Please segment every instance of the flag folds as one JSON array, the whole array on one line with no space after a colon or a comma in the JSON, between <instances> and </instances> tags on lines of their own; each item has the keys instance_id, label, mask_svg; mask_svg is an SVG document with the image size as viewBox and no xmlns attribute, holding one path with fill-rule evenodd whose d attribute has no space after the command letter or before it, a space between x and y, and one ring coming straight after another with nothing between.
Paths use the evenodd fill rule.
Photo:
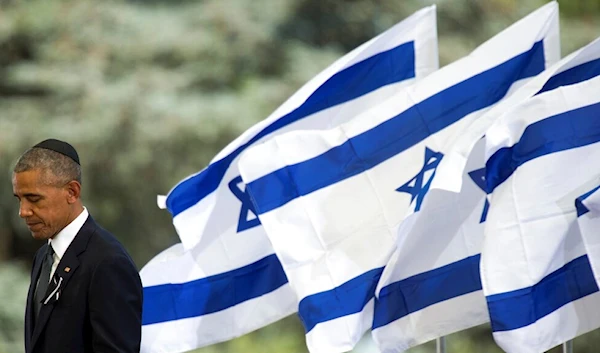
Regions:
<instances>
[{"instance_id":1,"label":"flag folds","mask_svg":"<svg viewBox=\"0 0 600 353\"><path fill-rule=\"evenodd\" d=\"M486 133L486 190L490 195L490 206L485 227L485 235L480 266L483 290L486 297L492 328L496 342L507 352L531 353L545 351L561 343L600 326L600 294L592 272L577 220L576 199L598 183L598 170L593 167L600 156L600 121L596 118L600 112L600 98L596 93L600 87L600 76L585 81L543 92L505 113Z\"/></svg>"},{"instance_id":2,"label":"flag folds","mask_svg":"<svg viewBox=\"0 0 600 353\"><path fill-rule=\"evenodd\" d=\"M434 338L474 326L488 321L488 311L482 291L479 268L479 263L485 223L490 204L486 197L485 164L485 131L509 109L538 94L583 81L600 74L600 39L570 55L530 80L508 98L503 100L459 133L433 176L430 189L419 211L413 212L403 222L398 234L397 249L388 263L378 286L379 301L376 306L375 317L390 323L372 332L383 351L398 351ZM412 303L410 294L420 288L426 290L428 295L422 294ZM403 302L403 310L390 310L391 303Z\"/></svg>"},{"instance_id":3,"label":"flag folds","mask_svg":"<svg viewBox=\"0 0 600 353\"><path fill-rule=\"evenodd\" d=\"M431 177L442 160L451 137L521 85L523 80L537 75L559 58L557 16L557 3L550 3L486 42L468 56L436 72L365 111L349 122L327 131L294 131L274 138L245 152L239 163L240 172L261 221L299 301L299 313L307 332L307 344L310 352L337 352L351 350L365 331L383 322L373 318L375 289L384 267L395 247L396 232L412 201L416 211L420 208L430 185Z\"/></svg>"},{"instance_id":4,"label":"flag folds","mask_svg":"<svg viewBox=\"0 0 600 353\"><path fill-rule=\"evenodd\" d=\"M291 97L268 118L252 127L221 151L204 170L187 178L174 187L163 202L173 216L173 222L182 242L164 251L149 262L141 271L144 293L142 352L181 352L233 338L272 323L296 311L298 302L287 282L285 274L262 227L239 174L237 164L240 154L247 148L276 134L297 129L326 129L345 121L437 69L438 63L435 6L425 8L342 57L310 81Z\"/></svg>"}]
</instances>

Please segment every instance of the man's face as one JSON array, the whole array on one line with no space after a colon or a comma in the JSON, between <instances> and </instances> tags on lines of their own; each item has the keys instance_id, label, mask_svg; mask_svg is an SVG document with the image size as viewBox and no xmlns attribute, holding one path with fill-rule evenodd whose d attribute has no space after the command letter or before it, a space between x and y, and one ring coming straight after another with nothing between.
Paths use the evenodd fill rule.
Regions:
<instances>
[{"instance_id":1,"label":"man's face","mask_svg":"<svg viewBox=\"0 0 600 353\"><path fill-rule=\"evenodd\" d=\"M34 238L40 240L46 240L52 238L68 224L69 217L71 209L68 201L69 193L67 187L54 185L48 182L54 178L44 178L44 173L40 170L31 170L18 173L13 173L12 183L14 196L18 199L20 204L19 215L26 223Z\"/></svg>"}]
</instances>

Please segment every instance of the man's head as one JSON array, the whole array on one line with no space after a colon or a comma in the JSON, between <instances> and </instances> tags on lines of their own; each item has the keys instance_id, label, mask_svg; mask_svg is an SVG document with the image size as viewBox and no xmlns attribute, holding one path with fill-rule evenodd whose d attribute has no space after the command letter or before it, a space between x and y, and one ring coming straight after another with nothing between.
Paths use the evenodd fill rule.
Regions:
<instances>
[{"instance_id":1,"label":"man's head","mask_svg":"<svg viewBox=\"0 0 600 353\"><path fill-rule=\"evenodd\" d=\"M20 157L13 170L12 182L14 195L20 201L19 216L23 218L35 239L45 240L52 238L79 215L83 208L80 198L81 188L81 169L77 153L73 147L65 142L54 140L46 140L28 150Z\"/></svg>"}]
</instances>

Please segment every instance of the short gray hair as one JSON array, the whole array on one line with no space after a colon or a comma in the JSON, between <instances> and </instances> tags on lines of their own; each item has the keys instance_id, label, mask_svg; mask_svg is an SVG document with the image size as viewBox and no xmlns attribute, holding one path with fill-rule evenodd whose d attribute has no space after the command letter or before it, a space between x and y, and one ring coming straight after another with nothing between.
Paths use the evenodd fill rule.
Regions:
<instances>
[{"instance_id":1,"label":"short gray hair","mask_svg":"<svg viewBox=\"0 0 600 353\"><path fill-rule=\"evenodd\" d=\"M70 158L62 154L49 149L33 147L26 151L18 160L13 170L14 173L18 173L33 170L40 170L51 174L52 180L45 180L49 184L58 183L64 185L71 181L75 180L82 184L81 166ZM48 173L44 177L49 178Z\"/></svg>"}]
</instances>

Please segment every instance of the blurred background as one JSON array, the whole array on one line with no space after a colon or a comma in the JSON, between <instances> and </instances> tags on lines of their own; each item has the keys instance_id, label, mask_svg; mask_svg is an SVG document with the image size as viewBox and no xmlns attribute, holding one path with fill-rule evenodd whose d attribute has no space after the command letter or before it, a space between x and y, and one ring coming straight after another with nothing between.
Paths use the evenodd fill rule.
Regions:
<instances>
[{"instance_id":1,"label":"blurred background","mask_svg":"<svg viewBox=\"0 0 600 353\"><path fill-rule=\"evenodd\" d=\"M33 240L18 215L18 204L12 195L11 170L20 153L48 136L66 140L78 148L83 167L84 202L97 221L119 237L141 269L154 255L178 241L169 213L156 207L156 194L166 194L179 180L202 169L217 152L250 126L266 117L299 87L342 55L426 5L437 3L440 66L451 63L546 1L538 0L201 0L0 0L0 197L0 353L23 352L23 316L32 255L41 244ZM306 352L303 329L296 315L237 339L195 351L203 353L232 352ZM600 35L600 0L566 0L560 2L562 53L567 55ZM473 353L502 352L493 342L489 328L484 326L448 336L448 352ZM600 329L575 340L575 353L599 352ZM354 351L366 353L377 352L367 339ZM412 349L412 353L435 352L435 345L431 343Z\"/></svg>"}]
</instances>

